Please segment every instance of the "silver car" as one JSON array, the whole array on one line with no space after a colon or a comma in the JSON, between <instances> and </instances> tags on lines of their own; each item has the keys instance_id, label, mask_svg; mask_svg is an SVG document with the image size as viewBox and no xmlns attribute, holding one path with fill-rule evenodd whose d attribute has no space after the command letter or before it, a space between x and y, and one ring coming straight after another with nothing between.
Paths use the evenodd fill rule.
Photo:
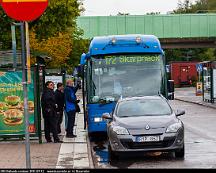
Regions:
<instances>
[{"instance_id":1,"label":"silver car","mask_svg":"<svg viewBox=\"0 0 216 173\"><path fill-rule=\"evenodd\" d=\"M139 97L127 98L119 100L112 115L107 113L103 114L103 118L108 120L107 130L109 141L108 151L111 158L117 158L120 153L131 152L135 152L158 151L165 152L174 151L176 157L180 158L184 158L185 151L184 146L184 126L182 121L177 117L186 113L184 110L180 111L174 112L167 101L163 96L145 96L143 97Z\"/></svg>"}]
</instances>

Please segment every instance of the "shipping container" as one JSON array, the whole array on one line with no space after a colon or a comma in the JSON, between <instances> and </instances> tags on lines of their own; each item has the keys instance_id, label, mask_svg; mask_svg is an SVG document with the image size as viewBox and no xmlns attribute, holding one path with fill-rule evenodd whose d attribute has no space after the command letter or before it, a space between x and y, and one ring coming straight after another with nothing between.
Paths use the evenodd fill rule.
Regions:
<instances>
[{"instance_id":1,"label":"shipping container","mask_svg":"<svg viewBox=\"0 0 216 173\"><path fill-rule=\"evenodd\" d=\"M170 63L171 73L171 79L175 81L174 82L175 86L191 86L196 83L193 82L196 82L198 78L198 72L197 74L196 64L200 63L198 62L172 62Z\"/></svg>"}]
</instances>

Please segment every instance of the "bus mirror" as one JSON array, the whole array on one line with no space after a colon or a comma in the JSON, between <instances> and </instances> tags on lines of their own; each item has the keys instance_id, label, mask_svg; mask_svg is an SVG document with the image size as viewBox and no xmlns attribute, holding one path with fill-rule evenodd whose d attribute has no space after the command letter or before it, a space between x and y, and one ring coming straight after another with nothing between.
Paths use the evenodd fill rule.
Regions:
<instances>
[{"instance_id":1,"label":"bus mirror","mask_svg":"<svg viewBox=\"0 0 216 173\"><path fill-rule=\"evenodd\" d=\"M169 101L170 100L174 100L174 80L168 80L167 84L168 96Z\"/></svg>"},{"instance_id":2,"label":"bus mirror","mask_svg":"<svg viewBox=\"0 0 216 173\"><path fill-rule=\"evenodd\" d=\"M103 119L106 119L111 120L112 118L110 114L108 113L103 113L102 116Z\"/></svg>"}]
</instances>

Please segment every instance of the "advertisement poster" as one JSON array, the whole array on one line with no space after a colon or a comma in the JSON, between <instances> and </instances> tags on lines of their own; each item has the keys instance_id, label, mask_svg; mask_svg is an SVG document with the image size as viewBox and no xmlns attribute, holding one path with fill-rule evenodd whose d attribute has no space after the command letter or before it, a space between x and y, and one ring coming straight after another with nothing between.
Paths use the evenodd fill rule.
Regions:
<instances>
[{"instance_id":1,"label":"advertisement poster","mask_svg":"<svg viewBox=\"0 0 216 173\"><path fill-rule=\"evenodd\" d=\"M6 72L0 71L0 136L3 135L21 135L25 134L25 124L24 111L23 96L22 75L22 71L10 72ZM29 130L30 134L35 132L34 110L34 85L33 80L32 80L31 84L28 85L28 103L29 125ZM33 72L32 74L32 79L33 79Z\"/></svg>"},{"instance_id":2,"label":"advertisement poster","mask_svg":"<svg viewBox=\"0 0 216 173\"><path fill-rule=\"evenodd\" d=\"M213 69L213 90L214 96L213 96L215 100L216 98L216 69Z\"/></svg>"}]
</instances>

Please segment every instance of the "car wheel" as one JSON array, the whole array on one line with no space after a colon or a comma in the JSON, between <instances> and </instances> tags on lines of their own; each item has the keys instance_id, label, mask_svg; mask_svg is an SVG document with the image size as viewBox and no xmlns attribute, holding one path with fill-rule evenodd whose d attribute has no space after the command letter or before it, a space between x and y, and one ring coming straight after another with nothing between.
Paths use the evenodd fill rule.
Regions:
<instances>
[{"instance_id":1,"label":"car wheel","mask_svg":"<svg viewBox=\"0 0 216 173\"><path fill-rule=\"evenodd\" d=\"M177 158L184 159L185 153L185 148L183 145L183 148L179 150L176 150L175 153L175 157Z\"/></svg>"},{"instance_id":2,"label":"car wheel","mask_svg":"<svg viewBox=\"0 0 216 173\"><path fill-rule=\"evenodd\" d=\"M109 161L112 162L114 160L118 160L119 158L120 157L116 154L117 153L113 151L109 143L108 147L108 151Z\"/></svg>"}]
</instances>

